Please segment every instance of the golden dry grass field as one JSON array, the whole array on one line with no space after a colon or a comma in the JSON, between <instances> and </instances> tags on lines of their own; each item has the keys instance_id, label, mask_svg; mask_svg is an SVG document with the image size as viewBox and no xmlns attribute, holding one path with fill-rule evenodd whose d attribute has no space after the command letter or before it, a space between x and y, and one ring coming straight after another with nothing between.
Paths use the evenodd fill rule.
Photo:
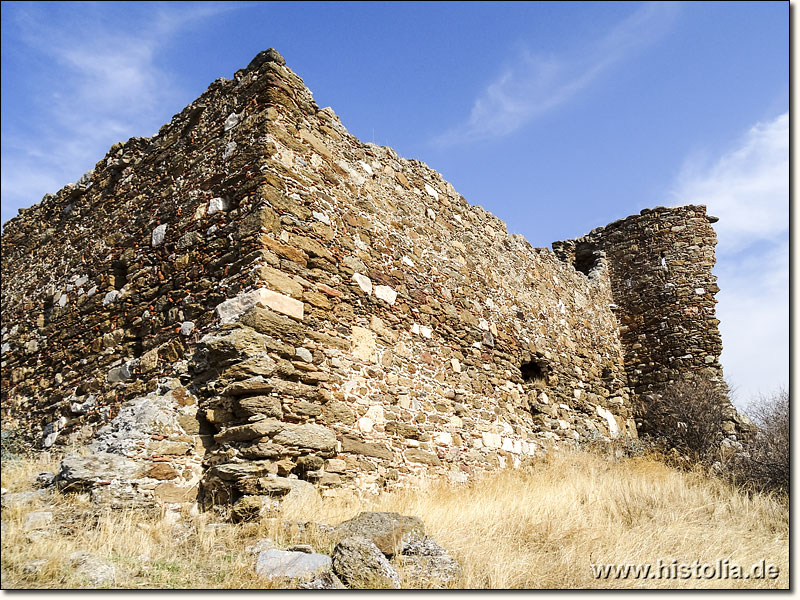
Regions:
<instances>
[{"instance_id":1,"label":"golden dry grass field","mask_svg":"<svg viewBox=\"0 0 800 600\"><path fill-rule=\"evenodd\" d=\"M67 556L76 551L88 551L115 565L115 588L261 588L270 586L254 574L255 556L246 548L260 538L269 537L281 548L294 543L310 543L318 552L331 552L333 543L318 532L300 532L291 520L336 524L364 510L388 510L421 517L428 533L463 566L457 588L639 588L789 588L789 534L788 503L785 498L747 493L699 473L680 472L651 457L614 460L587 452L572 452L544 459L529 470L505 470L470 484L433 483L423 489L399 491L368 499L334 499L300 508L277 519L234 525L214 525L215 516L185 507L180 511L99 511L85 496L56 494L47 501L54 516L51 528L25 532L26 515L42 503L3 509L2 558L3 588L74 588L88 585L70 566ZM753 564L772 563L780 570L777 578L728 579L695 577L698 566L683 580L672 565L694 563L740 565L748 571ZM26 490L38 471L56 469L56 465L29 460L4 462L1 485L10 492ZM592 564L663 565L660 578L601 577L593 575ZM38 569L24 568L35 560L43 561ZM404 584L412 588L415 582L405 578Z\"/></svg>"}]
</instances>

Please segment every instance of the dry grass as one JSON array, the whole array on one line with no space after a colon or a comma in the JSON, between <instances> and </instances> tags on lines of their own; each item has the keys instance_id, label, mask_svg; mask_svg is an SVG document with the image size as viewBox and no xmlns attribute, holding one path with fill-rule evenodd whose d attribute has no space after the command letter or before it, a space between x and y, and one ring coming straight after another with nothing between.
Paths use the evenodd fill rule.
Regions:
<instances>
[{"instance_id":1,"label":"dry grass","mask_svg":"<svg viewBox=\"0 0 800 600\"><path fill-rule=\"evenodd\" d=\"M283 518L335 524L364 510L390 510L421 517L430 535L451 552L464 568L457 588L636 588L677 587L690 588L757 587L788 588L788 503L779 497L743 493L722 482L698 474L678 472L653 459L635 458L613 462L586 452L549 457L527 472L505 470L471 485L432 484L424 490L400 491L369 500L341 499L300 508ZM25 513L36 508L3 510L2 565L3 587L70 588L86 585L68 566L66 556L77 550L89 551L114 563L117 568L116 588L226 588L267 587L253 572L255 557L244 549L261 537L271 537L280 548L293 543L309 543L321 552L331 551L331 542L323 534L285 526L276 519L234 526L214 527L212 516L184 508L180 514L163 510L146 515L126 511L99 512L82 496L55 496L54 504L55 526L48 535L33 535L23 529ZM593 563L656 563L659 559L667 565L673 560L714 564L719 558L747 567L762 560L780 567L780 578L759 580L595 579L589 566ZM24 462L3 465L3 487L19 492L45 465ZM35 574L24 574L23 566L35 559L46 559L46 567Z\"/></svg>"}]
</instances>

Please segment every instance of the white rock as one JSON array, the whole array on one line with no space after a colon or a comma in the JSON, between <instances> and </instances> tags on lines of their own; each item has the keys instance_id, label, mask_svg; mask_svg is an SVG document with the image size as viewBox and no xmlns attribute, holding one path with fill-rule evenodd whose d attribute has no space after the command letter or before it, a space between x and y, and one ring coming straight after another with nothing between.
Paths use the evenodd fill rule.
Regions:
<instances>
[{"instance_id":1,"label":"white rock","mask_svg":"<svg viewBox=\"0 0 800 600\"><path fill-rule=\"evenodd\" d=\"M482 435L482 441L484 446L488 448L500 448L502 444L502 439L500 435L495 433L484 432Z\"/></svg>"},{"instance_id":2,"label":"white rock","mask_svg":"<svg viewBox=\"0 0 800 600\"><path fill-rule=\"evenodd\" d=\"M297 347L295 351L296 356L305 362L311 363L313 359L311 352L307 349L302 347Z\"/></svg>"},{"instance_id":3,"label":"white rock","mask_svg":"<svg viewBox=\"0 0 800 600\"><path fill-rule=\"evenodd\" d=\"M53 522L53 513L49 511L34 511L27 514L24 524L24 531L30 531L38 529L45 529Z\"/></svg>"},{"instance_id":4,"label":"white rock","mask_svg":"<svg viewBox=\"0 0 800 600\"><path fill-rule=\"evenodd\" d=\"M370 278L366 276L359 273L354 273L352 278L358 285L363 292L369 296L372 292L372 283Z\"/></svg>"},{"instance_id":5,"label":"white rock","mask_svg":"<svg viewBox=\"0 0 800 600\"><path fill-rule=\"evenodd\" d=\"M68 298L66 294L64 294L59 298L58 303L60 307L64 307L67 304Z\"/></svg>"},{"instance_id":6,"label":"white rock","mask_svg":"<svg viewBox=\"0 0 800 600\"><path fill-rule=\"evenodd\" d=\"M460 361L456 358L452 358L451 361L451 366L454 372L459 373L461 373L461 366Z\"/></svg>"},{"instance_id":7,"label":"white rock","mask_svg":"<svg viewBox=\"0 0 800 600\"><path fill-rule=\"evenodd\" d=\"M439 197L438 193L433 187L426 183L424 186L425 191L432 197L438 201Z\"/></svg>"},{"instance_id":8,"label":"white rock","mask_svg":"<svg viewBox=\"0 0 800 600\"><path fill-rule=\"evenodd\" d=\"M397 294L391 287L383 285L379 285L375 287L375 296L391 305L395 304Z\"/></svg>"},{"instance_id":9,"label":"white rock","mask_svg":"<svg viewBox=\"0 0 800 600\"><path fill-rule=\"evenodd\" d=\"M235 113L231 113L227 118L224 124L224 131L228 131L238 125L239 121L239 116Z\"/></svg>"},{"instance_id":10,"label":"white rock","mask_svg":"<svg viewBox=\"0 0 800 600\"><path fill-rule=\"evenodd\" d=\"M223 302L216 307L215 312L223 325L234 321L244 312L258 304L299 320L303 320L303 303L287 296L261 287L238 295Z\"/></svg>"},{"instance_id":11,"label":"white rock","mask_svg":"<svg viewBox=\"0 0 800 600\"><path fill-rule=\"evenodd\" d=\"M376 424L381 424L385 422L385 419L383 407L379 405L372 405L367 411L365 416L369 418Z\"/></svg>"},{"instance_id":12,"label":"white rock","mask_svg":"<svg viewBox=\"0 0 800 600\"><path fill-rule=\"evenodd\" d=\"M151 237L151 245L154 247L161 245L164 241L167 228L167 224L161 224L155 228L152 232Z\"/></svg>"},{"instance_id":13,"label":"white rock","mask_svg":"<svg viewBox=\"0 0 800 600\"><path fill-rule=\"evenodd\" d=\"M331 223L330 219L326 213L316 211L312 211L312 216L317 220L327 225L330 225Z\"/></svg>"},{"instance_id":14,"label":"white rock","mask_svg":"<svg viewBox=\"0 0 800 600\"><path fill-rule=\"evenodd\" d=\"M436 443L444 445L448 445L452 444L452 435L448 432L439 432L434 435L434 439Z\"/></svg>"},{"instance_id":15,"label":"white rock","mask_svg":"<svg viewBox=\"0 0 800 600\"><path fill-rule=\"evenodd\" d=\"M116 301L120 294L119 290L110 290L105 296L103 300L103 307Z\"/></svg>"},{"instance_id":16,"label":"white rock","mask_svg":"<svg viewBox=\"0 0 800 600\"><path fill-rule=\"evenodd\" d=\"M436 220L436 214L434 210L430 208L426 208L426 213L427 217L434 221Z\"/></svg>"},{"instance_id":17,"label":"white rock","mask_svg":"<svg viewBox=\"0 0 800 600\"><path fill-rule=\"evenodd\" d=\"M424 326L420 326L420 335L423 337L430 339L432 336L432 331L430 327Z\"/></svg>"},{"instance_id":18,"label":"white rock","mask_svg":"<svg viewBox=\"0 0 800 600\"><path fill-rule=\"evenodd\" d=\"M374 427L374 422L370 418L365 416L359 419L357 425L359 430L364 433L368 433L372 431Z\"/></svg>"},{"instance_id":19,"label":"white rock","mask_svg":"<svg viewBox=\"0 0 800 600\"><path fill-rule=\"evenodd\" d=\"M614 416L611 412L604 408L598 405L597 410L598 415L605 419L608 425L610 437L613 439L619 438L620 430L616 420Z\"/></svg>"},{"instance_id":20,"label":"white rock","mask_svg":"<svg viewBox=\"0 0 800 600\"><path fill-rule=\"evenodd\" d=\"M269 580L276 579L288 579L309 580L320 574L331 570L331 557L322 554L284 551L275 549L259 552L255 570L257 575Z\"/></svg>"},{"instance_id":21,"label":"white rock","mask_svg":"<svg viewBox=\"0 0 800 600\"><path fill-rule=\"evenodd\" d=\"M406 265L412 268L416 267L415 266L414 262L407 256L403 256L401 262L401 263Z\"/></svg>"},{"instance_id":22,"label":"white rock","mask_svg":"<svg viewBox=\"0 0 800 600\"><path fill-rule=\"evenodd\" d=\"M193 332L195 328L195 324L191 321L187 321L182 323L180 330L180 334L184 336L189 336Z\"/></svg>"},{"instance_id":23,"label":"white rock","mask_svg":"<svg viewBox=\"0 0 800 600\"><path fill-rule=\"evenodd\" d=\"M211 199L210 198L206 214L209 216L221 211L228 209L228 204L226 200L220 197L216 197Z\"/></svg>"},{"instance_id":24,"label":"white rock","mask_svg":"<svg viewBox=\"0 0 800 600\"><path fill-rule=\"evenodd\" d=\"M479 324L478 325L479 329L486 331L489 331L489 325L485 318L484 320L483 318L479 320Z\"/></svg>"},{"instance_id":25,"label":"white rock","mask_svg":"<svg viewBox=\"0 0 800 600\"><path fill-rule=\"evenodd\" d=\"M226 145L225 150L223 154L223 160L227 160L235 153L237 146L236 142L232 141Z\"/></svg>"}]
</instances>

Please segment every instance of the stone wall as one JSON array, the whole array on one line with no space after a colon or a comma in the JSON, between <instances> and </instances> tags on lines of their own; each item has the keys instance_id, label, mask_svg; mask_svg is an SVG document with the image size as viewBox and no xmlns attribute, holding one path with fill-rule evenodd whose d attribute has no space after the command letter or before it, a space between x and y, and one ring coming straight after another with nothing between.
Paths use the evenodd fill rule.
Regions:
<instances>
[{"instance_id":1,"label":"stone wall","mask_svg":"<svg viewBox=\"0 0 800 600\"><path fill-rule=\"evenodd\" d=\"M173 416L143 423L133 442L102 447L142 462L140 477L153 488L153 464L167 464L178 485L192 485L203 472L202 498L210 503L271 494L281 478L303 478L331 491L341 486L372 491L434 475L462 481L478 470L516 465L558 443L636 436L630 380L637 395L697 362L718 370L719 338L713 318L713 232L701 208L652 211L549 249L535 248L482 208L469 205L438 173L385 147L362 143L347 132L331 109L318 109L310 93L274 50L262 52L231 80L221 79L154 136L116 145L91 173L8 222L3 235L3 429L19 429L38 448L107 438L110 432L132 429L133 408L149 398ZM660 272L660 252L665 252L666 271Z\"/></svg>"},{"instance_id":2,"label":"stone wall","mask_svg":"<svg viewBox=\"0 0 800 600\"><path fill-rule=\"evenodd\" d=\"M557 256L580 269L591 268L592 256L602 254L608 262L610 280L624 353L627 379L633 395L635 414L643 416L648 397L683 376L699 376L724 386L720 356L722 343L715 312L717 285L712 270L715 260L716 235L711 225L718 218L706 215L706 206L645 209L641 213L599 228L578 239L553 244ZM642 432L649 432L648 424L638 421Z\"/></svg>"}]
</instances>

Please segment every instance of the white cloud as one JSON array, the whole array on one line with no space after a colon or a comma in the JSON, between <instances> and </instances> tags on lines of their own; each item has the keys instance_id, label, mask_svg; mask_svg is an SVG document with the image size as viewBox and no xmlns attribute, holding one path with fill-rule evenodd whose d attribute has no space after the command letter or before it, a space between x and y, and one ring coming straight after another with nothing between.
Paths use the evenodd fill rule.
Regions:
<instances>
[{"instance_id":1,"label":"white cloud","mask_svg":"<svg viewBox=\"0 0 800 600\"><path fill-rule=\"evenodd\" d=\"M602 73L614 64L660 38L668 31L676 15L677 5L673 3L649 3L642 6L603 37L580 48L571 55L558 56L537 54L524 50L483 92L475 101L469 117L464 123L440 136L436 141L443 145L474 141L507 135L517 130L535 118L565 102L590 84Z\"/></svg>"},{"instance_id":2,"label":"white cloud","mask_svg":"<svg viewBox=\"0 0 800 600\"><path fill-rule=\"evenodd\" d=\"M788 384L789 363L789 117L787 112L769 122L756 124L732 148L711 165L699 165L694 161L687 162L671 195L677 203L706 204L710 213L721 218L715 226L718 237L716 272L720 288L717 308L724 348L721 358L727 379L737 388L737 402L743 406L760 393L770 393L780 386Z\"/></svg>"},{"instance_id":3,"label":"white cloud","mask_svg":"<svg viewBox=\"0 0 800 600\"><path fill-rule=\"evenodd\" d=\"M78 178L104 156L110 146L129 137L153 135L164 121L181 108L180 92L160 56L169 38L195 22L241 6L210 3L149 4L141 10L127 6L128 18L116 18L114 2L66 6L57 19L37 5L21 5L16 9L15 34L30 54L37 57L41 69L32 88L32 102L27 113L12 123L4 123L2 174L3 219L11 218L9 207L30 206L43 196Z\"/></svg>"}]
</instances>

